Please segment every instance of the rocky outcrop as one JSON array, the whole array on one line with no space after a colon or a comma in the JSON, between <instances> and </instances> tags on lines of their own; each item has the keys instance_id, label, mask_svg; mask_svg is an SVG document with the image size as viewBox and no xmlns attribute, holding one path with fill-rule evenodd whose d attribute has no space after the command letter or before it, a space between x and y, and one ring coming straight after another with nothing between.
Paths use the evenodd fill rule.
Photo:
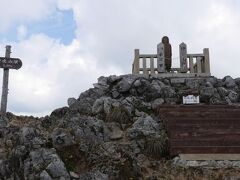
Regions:
<instances>
[{"instance_id":1,"label":"rocky outcrop","mask_svg":"<svg viewBox=\"0 0 240 180\"><path fill-rule=\"evenodd\" d=\"M68 107L59 108L53 111L50 116L40 118L16 116L10 113L4 118L0 117L0 179L40 179L44 180L59 179L149 179L157 179L161 177L168 177L163 170L166 165L163 165L163 159L168 158L167 137L162 121L157 116L156 111L159 105L166 104L181 104L183 95L187 93L198 93L202 104L239 104L240 82L239 78L234 79L229 76L222 79L218 79L213 77L205 78L163 78L128 75L118 76L100 77L94 87L80 94L79 98L68 98ZM175 163L169 163L173 166L171 168L175 167Z\"/></svg>"}]
</instances>

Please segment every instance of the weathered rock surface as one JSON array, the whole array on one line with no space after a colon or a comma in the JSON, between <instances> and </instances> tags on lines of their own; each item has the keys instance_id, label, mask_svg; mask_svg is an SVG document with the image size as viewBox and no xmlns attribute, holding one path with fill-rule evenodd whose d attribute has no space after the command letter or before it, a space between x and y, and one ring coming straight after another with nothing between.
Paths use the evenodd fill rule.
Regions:
<instances>
[{"instance_id":1,"label":"weathered rock surface","mask_svg":"<svg viewBox=\"0 0 240 180\"><path fill-rule=\"evenodd\" d=\"M224 83L227 88L232 88L236 86L235 80L230 76L226 76L223 80Z\"/></svg>"},{"instance_id":2,"label":"weathered rock surface","mask_svg":"<svg viewBox=\"0 0 240 180\"><path fill-rule=\"evenodd\" d=\"M53 111L50 116L40 118L16 116L10 113L4 118L0 117L0 179L38 179L42 180L71 179L94 179L98 180L117 179L161 179L159 178L172 179L178 171L176 165L179 160L164 162L163 158L169 158L166 153L167 149L167 140L166 133L162 121L157 116L156 111L160 105L169 104L181 104L183 94L193 92L199 94L201 103L210 104L228 104L230 105L239 104L240 100L240 78L234 79L228 76L222 79L218 79L214 77L204 78L163 78L129 75L118 76L100 77L94 87L80 94L79 98L68 98L68 107L59 108ZM212 163L206 162L185 162L184 168L191 174L189 176L183 173L180 175L184 179L190 177L194 179L196 171L192 172L187 166L205 167L212 165L220 168L225 167L231 168L240 167L239 162L216 162ZM211 172L208 177L206 172L205 179L216 172ZM198 177L202 176L199 169ZM170 172L166 167L170 169L176 169Z\"/></svg>"},{"instance_id":3,"label":"weathered rock surface","mask_svg":"<svg viewBox=\"0 0 240 180\"><path fill-rule=\"evenodd\" d=\"M158 123L154 120L153 119L151 116L146 116L148 117L140 117L136 120L132 126L133 127L129 129L129 136L131 139L135 139L141 137L153 137L157 135L160 131L160 127Z\"/></svg>"}]
</instances>

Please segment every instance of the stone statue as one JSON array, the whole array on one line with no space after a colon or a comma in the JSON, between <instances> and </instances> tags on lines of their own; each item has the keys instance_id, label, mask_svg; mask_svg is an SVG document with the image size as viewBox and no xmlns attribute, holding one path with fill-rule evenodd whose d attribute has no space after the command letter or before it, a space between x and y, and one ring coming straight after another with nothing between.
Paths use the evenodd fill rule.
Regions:
<instances>
[{"instance_id":1,"label":"stone statue","mask_svg":"<svg viewBox=\"0 0 240 180\"><path fill-rule=\"evenodd\" d=\"M165 35L162 39L162 43L164 44L164 48L165 64L165 68L167 72L170 72L172 63L172 51L171 44L169 42L169 38L166 36Z\"/></svg>"}]
</instances>

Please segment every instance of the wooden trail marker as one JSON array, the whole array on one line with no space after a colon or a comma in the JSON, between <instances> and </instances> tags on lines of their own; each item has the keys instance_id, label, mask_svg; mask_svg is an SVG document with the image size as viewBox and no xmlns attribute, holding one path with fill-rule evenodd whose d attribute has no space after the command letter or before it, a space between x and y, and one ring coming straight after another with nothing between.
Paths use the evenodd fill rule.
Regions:
<instances>
[{"instance_id":1,"label":"wooden trail marker","mask_svg":"<svg viewBox=\"0 0 240 180\"><path fill-rule=\"evenodd\" d=\"M1 103L1 108L0 110L2 115L4 115L6 114L7 106L8 87L9 73L9 69L16 69L16 70L21 68L22 67L22 63L20 59L16 58L10 58L11 50L11 46L7 45L6 48L5 57L0 57L0 68L2 68L4 69L3 76L2 94Z\"/></svg>"},{"instance_id":2,"label":"wooden trail marker","mask_svg":"<svg viewBox=\"0 0 240 180\"><path fill-rule=\"evenodd\" d=\"M12 58L0 57L0 68L9 69L15 69L17 70L21 68L22 64L21 60L17 58Z\"/></svg>"}]
</instances>

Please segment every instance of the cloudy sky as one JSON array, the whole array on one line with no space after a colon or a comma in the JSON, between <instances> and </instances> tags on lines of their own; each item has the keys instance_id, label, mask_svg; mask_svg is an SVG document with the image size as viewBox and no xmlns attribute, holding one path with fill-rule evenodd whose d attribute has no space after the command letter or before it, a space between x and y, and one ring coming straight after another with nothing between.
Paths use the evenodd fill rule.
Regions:
<instances>
[{"instance_id":1,"label":"cloudy sky","mask_svg":"<svg viewBox=\"0 0 240 180\"><path fill-rule=\"evenodd\" d=\"M160 0L45 0L0 0L0 55L4 57L6 44L12 45L12 57L19 57L23 62L23 67L19 70L10 70L10 76L8 110L18 114L46 115L56 108L67 105L67 98L72 97L77 98L81 92L91 87L100 75L123 74L131 73L131 66L133 59L133 48L139 48L142 53L156 53L156 44L160 42L162 36L168 35L173 48L173 57L178 57L178 45L182 42L187 43L189 52L200 53L204 47L210 48L211 68L213 76L222 77L229 75L240 78L240 49L240 2L236 0L203 0L199 1L187 0L172 0L168 1ZM173 64L178 67L178 59ZM2 77L0 82L2 85Z\"/></svg>"}]
</instances>

